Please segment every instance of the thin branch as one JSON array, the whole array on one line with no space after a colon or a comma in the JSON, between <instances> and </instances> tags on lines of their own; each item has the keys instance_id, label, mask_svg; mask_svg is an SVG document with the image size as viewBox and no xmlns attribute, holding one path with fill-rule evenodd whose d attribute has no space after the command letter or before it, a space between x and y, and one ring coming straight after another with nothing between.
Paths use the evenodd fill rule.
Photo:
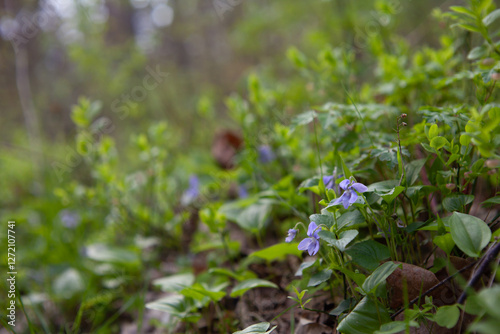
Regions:
<instances>
[{"instance_id":1,"label":"thin branch","mask_svg":"<svg viewBox=\"0 0 500 334\"><path fill-rule=\"evenodd\" d=\"M462 293L457 301L458 304L463 304L467 296L467 290L476 284L489 266L490 262L496 258L500 251L500 243L495 244L483 257L482 262L474 274L469 281L466 287Z\"/></svg>"}]
</instances>

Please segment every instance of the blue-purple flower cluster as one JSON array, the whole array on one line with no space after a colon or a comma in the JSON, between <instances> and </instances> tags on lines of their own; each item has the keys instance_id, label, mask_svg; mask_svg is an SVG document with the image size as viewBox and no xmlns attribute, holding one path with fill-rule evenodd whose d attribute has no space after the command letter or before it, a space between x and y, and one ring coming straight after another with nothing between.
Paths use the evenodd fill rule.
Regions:
<instances>
[{"instance_id":1,"label":"blue-purple flower cluster","mask_svg":"<svg viewBox=\"0 0 500 334\"><path fill-rule=\"evenodd\" d=\"M338 184L344 190L343 194L333 202L333 205L342 204L346 209L356 201L359 197L358 193L362 193L366 192L368 188L364 185L356 182L352 179L345 179ZM308 237L301 241L298 246L298 250L307 250L310 256L313 256L317 254L320 248L318 231L321 228L313 221L311 221L308 227L307 235ZM326 189L333 189L334 185L335 185L334 176L323 176L323 182ZM285 240L287 242L292 242L298 232L298 230L294 228L288 230L288 234Z\"/></svg>"}]
</instances>

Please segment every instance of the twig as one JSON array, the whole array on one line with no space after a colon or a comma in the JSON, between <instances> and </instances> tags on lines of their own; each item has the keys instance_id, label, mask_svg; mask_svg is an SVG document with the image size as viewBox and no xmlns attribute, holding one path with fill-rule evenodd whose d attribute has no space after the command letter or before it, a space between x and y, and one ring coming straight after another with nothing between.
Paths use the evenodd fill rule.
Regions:
<instances>
[{"instance_id":1,"label":"twig","mask_svg":"<svg viewBox=\"0 0 500 334\"><path fill-rule=\"evenodd\" d=\"M464 271L465 271L477 263L477 261L474 261L456 272L437 284L432 287L422 294L411 300L407 307L409 307L416 303L417 302L423 297L429 294L446 283L458 274ZM405 307L401 307L398 311L391 315L391 319L395 319L394 318L405 310Z\"/></svg>"},{"instance_id":2,"label":"twig","mask_svg":"<svg viewBox=\"0 0 500 334\"><path fill-rule=\"evenodd\" d=\"M480 265L477 270L471 278L468 283L466 287L462 293L457 301L458 304L463 304L467 296L467 289L475 285L484 273L488 267L491 261L496 258L496 257L500 251L500 243L495 244L483 257L482 263Z\"/></svg>"}]
</instances>

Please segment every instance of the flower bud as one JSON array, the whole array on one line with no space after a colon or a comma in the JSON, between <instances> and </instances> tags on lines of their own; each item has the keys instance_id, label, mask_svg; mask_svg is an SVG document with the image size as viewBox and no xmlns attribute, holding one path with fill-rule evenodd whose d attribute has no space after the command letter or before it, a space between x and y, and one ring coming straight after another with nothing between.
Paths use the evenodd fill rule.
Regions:
<instances>
[{"instance_id":1,"label":"flower bud","mask_svg":"<svg viewBox=\"0 0 500 334\"><path fill-rule=\"evenodd\" d=\"M405 114L404 112L401 116L401 118L406 118L407 116L406 112Z\"/></svg>"},{"instance_id":2,"label":"flower bud","mask_svg":"<svg viewBox=\"0 0 500 334\"><path fill-rule=\"evenodd\" d=\"M489 168L496 168L500 167L500 160L496 159L488 159L487 161L486 159L485 165Z\"/></svg>"},{"instance_id":3,"label":"flower bud","mask_svg":"<svg viewBox=\"0 0 500 334\"><path fill-rule=\"evenodd\" d=\"M496 81L500 80L500 73L494 73L492 74L491 75L491 79L495 81Z\"/></svg>"},{"instance_id":4,"label":"flower bud","mask_svg":"<svg viewBox=\"0 0 500 334\"><path fill-rule=\"evenodd\" d=\"M453 183L448 183L447 185L446 183L446 188L450 190L451 190L455 189L456 185Z\"/></svg>"},{"instance_id":5,"label":"flower bud","mask_svg":"<svg viewBox=\"0 0 500 334\"><path fill-rule=\"evenodd\" d=\"M481 61L481 64L484 66L491 66L495 64L495 60L492 58L486 58Z\"/></svg>"},{"instance_id":6,"label":"flower bud","mask_svg":"<svg viewBox=\"0 0 500 334\"><path fill-rule=\"evenodd\" d=\"M464 178L469 178L472 173L473 172L469 171L464 173Z\"/></svg>"},{"instance_id":7,"label":"flower bud","mask_svg":"<svg viewBox=\"0 0 500 334\"><path fill-rule=\"evenodd\" d=\"M403 126L407 126L407 123L406 122L402 122L401 125Z\"/></svg>"}]
</instances>

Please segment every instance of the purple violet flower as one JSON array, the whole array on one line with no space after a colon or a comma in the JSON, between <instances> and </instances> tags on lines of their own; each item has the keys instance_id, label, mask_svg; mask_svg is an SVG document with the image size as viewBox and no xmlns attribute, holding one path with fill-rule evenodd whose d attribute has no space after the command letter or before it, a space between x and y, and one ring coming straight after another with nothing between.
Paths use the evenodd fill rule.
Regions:
<instances>
[{"instance_id":1,"label":"purple violet flower","mask_svg":"<svg viewBox=\"0 0 500 334\"><path fill-rule=\"evenodd\" d=\"M307 250L310 256L314 256L319 250L320 246L319 241L319 236L317 231L316 230L318 227L315 222L311 222L309 225L307 235L310 237L301 241L297 248L300 250Z\"/></svg>"},{"instance_id":2,"label":"purple violet flower","mask_svg":"<svg viewBox=\"0 0 500 334\"><path fill-rule=\"evenodd\" d=\"M333 205L337 205L342 203L345 209L346 209L351 205L357 200L358 196L357 192L362 193L367 192L367 187L360 183L353 183L353 181L348 179L344 179L346 180L341 181L339 185L344 191L342 195L333 202Z\"/></svg>"},{"instance_id":3,"label":"purple violet flower","mask_svg":"<svg viewBox=\"0 0 500 334\"><path fill-rule=\"evenodd\" d=\"M187 205L194 201L200 194L199 185L199 180L197 176L195 175L191 175L189 181L189 188L184 192L182 197L181 200L181 204L183 205Z\"/></svg>"},{"instance_id":4,"label":"purple violet flower","mask_svg":"<svg viewBox=\"0 0 500 334\"><path fill-rule=\"evenodd\" d=\"M328 176L323 176L323 182L325 186L326 189L334 189L335 182L334 181L334 176L332 175Z\"/></svg>"},{"instance_id":5,"label":"purple violet flower","mask_svg":"<svg viewBox=\"0 0 500 334\"><path fill-rule=\"evenodd\" d=\"M240 185L239 187L238 185L238 197L241 198L247 198L249 196L248 191L244 185Z\"/></svg>"},{"instance_id":6,"label":"purple violet flower","mask_svg":"<svg viewBox=\"0 0 500 334\"><path fill-rule=\"evenodd\" d=\"M262 145L258 147L258 158L261 163L266 164L272 162L275 158L274 152L272 150L270 146L266 145Z\"/></svg>"},{"instance_id":7,"label":"purple violet flower","mask_svg":"<svg viewBox=\"0 0 500 334\"><path fill-rule=\"evenodd\" d=\"M80 215L78 213L68 209L65 209L59 212L59 216L61 221L65 227L73 229L78 226L79 222L80 223L81 219Z\"/></svg>"},{"instance_id":8,"label":"purple violet flower","mask_svg":"<svg viewBox=\"0 0 500 334\"><path fill-rule=\"evenodd\" d=\"M285 240L287 243L292 242L296 235L298 231L299 230L293 229L289 229L288 231L288 235L286 239Z\"/></svg>"}]
</instances>

